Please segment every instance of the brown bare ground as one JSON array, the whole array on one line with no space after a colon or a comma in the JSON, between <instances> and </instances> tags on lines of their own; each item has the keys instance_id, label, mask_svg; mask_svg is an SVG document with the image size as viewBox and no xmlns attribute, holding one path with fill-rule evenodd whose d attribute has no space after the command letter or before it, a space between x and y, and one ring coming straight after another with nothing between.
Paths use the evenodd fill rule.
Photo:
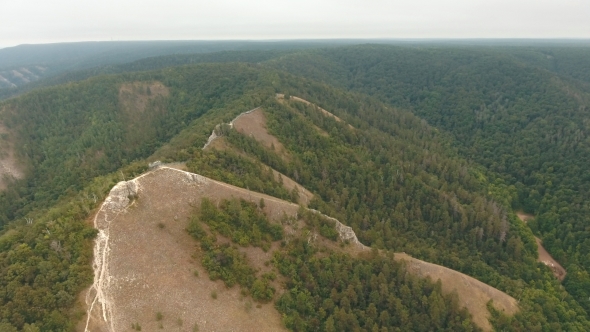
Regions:
<instances>
[{"instance_id":1,"label":"brown bare ground","mask_svg":"<svg viewBox=\"0 0 590 332\"><path fill-rule=\"evenodd\" d=\"M511 315L518 311L518 305L516 300L510 296L476 279L451 269L438 265L422 261L414 258L404 253L395 253L395 260L406 260L408 270L417 276L425 278L430 277L434 282L440 278L443 292L447 294L453 292L457 293L460 303L472 314L474 323L480 327L485 331L492 331L492 327L488 320L490 315L486 305L491 299L496 310L502 311L506 314Z\"/></svg>"},{"instance_id":2,"label":"brown bare ground","mask_svg":"<svg viewBox=\"0 0 590 332\"><path fill-rule=\"evenodd\" d=\"M542 240L535 236L535 240L537 244L539 256L538 257L538 261L544 264L549 267L552 271L554 275L558 280L563 281L567 273L567 272L547 251L542 244ZM529 220L534 218L534 215L526 214L522 212L516 212L519 219L526 223Z\"/></svg>"},{"instance_id":3,"label":"brown bare ground","mask_svg":"<svg viewBox=\"0 0 590 332\"><path fill-rule=\"evenodd\" d=\"M133 180L137 186L139 198L120 212L112 212L109 208L101 209L95 219L99 230L106 231L108 242L103 255L95 251L95 260L105 261L103 272L95 275L95 284L89 291L86 302L89 307L94 303L86 331L125 331L134 323L139 323L144 331L158 331L158 323L155 318L156 312L163 312L165 330L191 331L195 323L199 326L199 331L284 331L279 314L270 303L258 308L247 309L248 299L243 299L237 286L228 290L221 281L215 282L209 280L199 261L192 256L198 251L197 243L185 231L189 216L204 196L216 201L221 199L235 197L257 202L263 197L265 201L265 211L270 218L276 220L285 214L294 216L299 206L264 195L171 168L161 167ZM247 255L258 264L268 259L266 252L258 259L251 258L256 252ZM213 300L210 293L215 290L218 295L218 300ZM113 217L104 229L108 213ZM179 318L183 323L182 327L175 325ZM98 288L101 298L94 299ZM194 271L199 271L199 277L194 277ZM103 318L106 311L108 325Z\"/></svg>"},{"instance_id":4,"label":"brown bare ground","mask_svg":"<svg viewBox=\"0 0 590 332\"><path fill-rule=\"evenodd\" d=\"M166 114L166 107L163 101L169 94L168 88L161 83L156 81L150 82L135 82L122 84L119 89L119 105L121 112L121 120L126 126L125 135L126 149L132 150L140 146L147 140L157 136L157 121L158 117Z\"/></svg>"},{"instance_id":5,"label":"brown bare ground","mask_svg":"<svg viewBox=\"0 0 590 332\"><path fill-rule=\"evenodd\" d=\"M239 132L245 135L250 136L268 148L274 148L277 153L285 159L288 159L288 155L284 147L276 137L268 132L266 125L266 118L263 109L259 108L251 112L240 116L232 122L233 127ZM277 181L279 180L279 176L282 178L284 187L288 190L298 189L300 198L300 204L307 206L313 197L313 194L292 179L273 169L273 173ZM214 147L222 149L225 148L229 148L229 144L224 140ZM220 141L220 139L215 140Z\"/></svg>"},{"instance_id":6,"label":"brown bare ground","mask_svg":"<svg viewBox=\"0 0 590 332\"><path fill-rule=\"evenodd\" d=\"M24 176L24 166L20 163L18 161L15 155L14 145L11 139L12 135L5 126L0 123L0 191L5 190L11 178L18 179L22 179Z\"/></svg>"},{"instance_id":7,"label":"brown bare ground","mask_svg":"<svg viewBox=\"0 0 590 332\"><path fill-rule=\"evenodd\" d=\"M280 141L273 135L268 132L266 125L266 118L262 109L260 107L252 112L240 116L233 121L232 122L233 128L244 135L253 137L257 141L268 148L274 148L275 152L285 160L289 159L288 153Z\"/></svg>"},{"instance_id":8,"label":"brown bare ground","mask_svg":"<svg viewBox=\"0 0 590 332\"><path fill-rule=\"evenodd\" d=\"M249 158L246 154L232 147L223 136L219 136L221 137L218 137L209 144L205 149L205 151L208 150L213 149L221 151L231 150L241 156Z\"/></svg>"},{"instance_id":9,"label":"brown bare ground","mask_svg":"<svg viewBox=\"0 0 590 332\"><path fill-rule=\"evenodd\" d=\"M516 213L517 217L522 221L526 223L527 223L527 221L534 218L534 216L530 214L527 214L521 211L517 212Z\"/></svg>"},{"instance_id":10,"label":"brown bare ground","mask_svg":"<svg viewBox=\"0 0 590 332\"><path fill-rule=\"evenodd\" d=\"M140 82L126 83L122 84L119 90L119 99L122 105L123 110L128 113L138 113L140 114L144 112L149 102L154 99L160 96L165 97L169 95L169 89L160 82L155 81L153 82ZM150 93L148 94L147 90L149 87Z\"/></svg>"},{"instance_id":11,"label":"brown bare ground","mask_svg":"<svg viewBox=\"0 0 590 332\"><path fill-rule=\"evenodd\" d=\"M542 244L542 240L537 237L535 237L536 242L538 247L538 252L539 254L538 261L548 266L552 271L555 277L561 281L564 280L567 273L565 269L546 251Z\"/></svg>"}]
</instances>

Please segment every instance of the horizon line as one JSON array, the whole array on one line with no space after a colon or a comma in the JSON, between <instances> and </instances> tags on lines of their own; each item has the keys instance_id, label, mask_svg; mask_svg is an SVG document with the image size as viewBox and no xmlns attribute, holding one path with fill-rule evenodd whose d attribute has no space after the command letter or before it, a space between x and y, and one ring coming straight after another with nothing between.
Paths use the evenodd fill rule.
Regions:
<instances>
[{"instance_id":1,"label":"horizon line","mask_svg":"<svg viewBox=\"0 0 590 332\"><path fill-rule=\"evenodd\" d=\"M364 37L360 38L348 37L336 37L334 38L246 38L226 39L222 38L218 39L147 39L95 40L61 41L54 42L38 43L23 43L14 45L0 46L0 50L10 48L25 46L71 44L94 43L110 43L159 42L269 42L347 42L370 41L415 42L423 42L484 41L503 41L516 42L520 41L529 42L590 42L590 37L586 38L570 37L549 37L545 38L541 37L393 37L389 38L385 37Z\"/></svg>"}]
</instances>

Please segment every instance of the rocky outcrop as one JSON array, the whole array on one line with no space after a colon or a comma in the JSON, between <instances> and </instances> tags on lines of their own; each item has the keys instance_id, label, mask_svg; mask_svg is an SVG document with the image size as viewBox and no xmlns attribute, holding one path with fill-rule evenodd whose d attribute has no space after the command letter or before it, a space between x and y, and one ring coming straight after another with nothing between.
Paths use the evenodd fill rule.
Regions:
<instances>
[{"instance_id":1,"label":"rocky outcrop","mask_svg":"<svg viewBox=\"0 0 590 332\"><path fill-rule=\"evenodd\" d=\"M319 214L323 217L334 222L335 222L335 229L338 231L340 240L357 246L362 249L368 248L360 242L352 228L343 224L338 220L334 218L325 215L319 211L312 209L308 210L318 214Z\"/></svg>"}]
</instances>

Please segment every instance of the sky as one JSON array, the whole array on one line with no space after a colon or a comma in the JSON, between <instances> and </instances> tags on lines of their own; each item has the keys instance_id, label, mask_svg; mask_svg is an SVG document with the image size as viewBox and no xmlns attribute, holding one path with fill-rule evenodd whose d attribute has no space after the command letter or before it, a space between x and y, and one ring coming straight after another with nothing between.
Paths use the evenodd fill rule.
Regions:
<instances>
[{"instance_id":1,"label":"sky","mask_svg":"<svg viewBox=\"0 0 590 332\"><path fill-rule=\"evenodd\" d=\"M251 0L247 1L225 0L170 0L166 1L144 0L107 0L95 1L73 0L0 0L0 48L25 44L84 41L125 40L239 40L357 38L428 39L481 38L570 38L590 39L590 0L343 0Z\"/></svg>"}]
</instances>

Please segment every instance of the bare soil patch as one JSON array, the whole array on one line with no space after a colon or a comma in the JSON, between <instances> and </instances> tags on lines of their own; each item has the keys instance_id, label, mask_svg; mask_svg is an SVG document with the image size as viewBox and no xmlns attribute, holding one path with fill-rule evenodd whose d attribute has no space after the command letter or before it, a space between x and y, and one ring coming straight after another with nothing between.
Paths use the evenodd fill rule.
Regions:
<instances>
[{"instance_id":1,"label":"bare soil patch","mask_svg":"<svg viewBox=\"0 0 590 332\"><path fill-rule=\"evenodd\" d=\"M28 70L27 68L21 67L19 70L22 72L26 73L29 77L31 77L35 79L38 79L39 77Z\"/></svg>"},{"instance_id":2,"label":"bare soil patch","mask_svg":"<svg viewBox=\"0 0 590 332\"><path fill-rule=\"evenodd\" d=\"M288 153L280 141L273 135L268 132L266 125L266 118L262 109L259 108L249 113L244 114L232 121L233 128L244 135L253 137L257 141L269 149L274 149L274 151L284 159L288 160Z\"/></svg>"},{"instance_id":3,"label":"bare soil patch","mask_svg":"<svg viewBox=\"0 0 590 332\"><path fill-rule=\"evenodd\" d=\"M138 199L120 211L116 211L109 207L100 210L95 223L101 231L107 231L108 241L103 250L95 253L95 258L104 261L104 265L95 264L102 272L95 274L95 286L90 289L86 302L89 308L94 301L87 331L126 331L133 323L139 323L144 331L155 331L160 328L155 314L160 311L164 317L162 322L165 330L191 331L196 323L201 331L283 331L281 317L271 304L264 304L258 309L240 295L239 286L227 289L221 281L213 282L194 256L198 249L198 244L185 230L190 215L203 196L215 201L235 197L257 202L263 197L265 201L265 212L273 219L281 218L283 214L294 215L299 207L269 196L252 192L182 171L165 167L161 167L131 181L137 189ZM269 259L268 253L251 249L249 255L258 265ZM93 295L97 293L103 294L97 301ZM210 296L214 290L217 294L217 300ZM124 204L125 197L119 195ZM182 320L182 327L176 324Z\"/></svg>"},{"instance_id":4,"label":"bare soil patch","mask_svg":"<svg viewBox=\"0 0 590 332\"><path fill-rule=\"evenodd\" d=\"M17 85L15 85L7 79L1 75L0 76L0 81L10 85L10 86L14 87Z\"/></svg>"},{"instance_id":5,"label":"bare soil patch","mask_svg":"<svg viewBox=\"0 0 590 332\"><path fill-rule=\"evenodd\" d=\"M527 223L527 221L534 218L534 216L530 214L527 214L521 211L517 211L519 212L516 212L517 217L523 221L523 222Z\"/></svg>"},{"instance_id":6,"label":"bare soil patch","mask_svg":"<svg viewBox=\"0 0 590 332\"><path fill-rule=\"evenodd\" d=\"M487 308L487 304L491 299L496 310L502 311L506 314L511 315L518 311L517 301L512 297L501 291L464 274L448 268L416 259L404 253L395 253L395 260L406 260L408 270L415 275L425 278L431 278L434 282L440 278L443 292L448 293L455 291L459 298L460 304L467 308L472 315L474 323L486 331L492 331L492 327L488 320L490 316L489 312Z\"/></svg>"},{"instance_id":7,"label":"bare soil patch","mask_svg":"<svg viewBox=\"0 0 590 332\"><path fill-rule=\"evenodd\" d=\"M22 73L16 70L12 70L12 73L13 75L21 80L26 83L30 82L30 80L25 77Z\"/></svg>"},{"instance_id":8,"label":"bare soil patch","mask_svg":"<svg viewBox=\"0 0 590 332\"><path fill-rule=\"evenodd\" d=\"M299 196L299 204L304 205L302 206L307 206L313 198L313 194L295 181L289 177L267 166L265 166L272 170L276 181L282 181L284 188L290 191L294 189L298 190Z\"/></svg>"},{"instance_id":9,"label":"bare soil patch","mask_svg":"<svg viewBox=\"0 0 590 332\"><path fill-rule=\"evenodd\" d=\"M24 165L17 160L12 139L12 135L5 126L0 123L0 191L5 189L12 179L22 179L24 176Z\"/></svg>"},{"instance_id":10,"label":"bare soil patch","mask_svg":"<svg viewBox=\"0 0 590 332\"><path fill-rule=\"evenodd\" d=\"M168 88L158 81L153 82L141 82L125 83L120 86L119 93L120 120L125 124L125 138L126 144L125 149L132 150L142 145L143 142L157 136L157 129L158 119L164 116L167 112L166 105L164 101L169 94Z\"/></svg>"},{"instance_id":11,"label":"bare soil patch","mask_svg":"<svg viewBox=\"0 0 590 332\"><path fill-rule=\"evenodd\" d=\"M567 273L567 272L547 251L543 246L541 239L535 236L535 240L537 244L539 254L538 261L544 264L549 267L552 271L554 275L558 280L563 281ZM534 215L526 214L522 212L516 212L519 219L526 223L529 220L534 218Z\"/></svg>"},{"instance_id":12,"label":"bare soil patch","mask_svg":"<svg viewBox=\"0 0 590 332\"><path fill-rule=\"evenodd\" d=\"M158 97L165 97L169 95L169 89L160 82L155 81L153 82L140 82L126 83L122 84L119 90L119 100L121 103L123 110L128 113L143 113L146 109L150 101Z\"/></svg>"},{"instance_id":13,"label":"bare soil patch","mask_svg":"<svg viewBox=\"0 0 590 332\"><path fill-rule=\"evenodd\" d=\"M220 136L215 139L209 144L204 148L204 150L208 150L213 149L221 151L231 150L241 156L247 156L243 152L239 151L233 147L227 141L224 136Z\"/></svg>"},{"instance_id":14,"label":"bare soil patch","mask_svg":"<svg viewBox=\"0 0 590 332\"><path fill-rule=\"evenodd\" d=\"M542 244L542 240L537 237L535 237L536 242L538 247L538 252L539 254L538 261L548 266L552 271L555 277L561 281L564 280L567 273L565 269L546 251Z\"/></svg>"}]
</instances>

